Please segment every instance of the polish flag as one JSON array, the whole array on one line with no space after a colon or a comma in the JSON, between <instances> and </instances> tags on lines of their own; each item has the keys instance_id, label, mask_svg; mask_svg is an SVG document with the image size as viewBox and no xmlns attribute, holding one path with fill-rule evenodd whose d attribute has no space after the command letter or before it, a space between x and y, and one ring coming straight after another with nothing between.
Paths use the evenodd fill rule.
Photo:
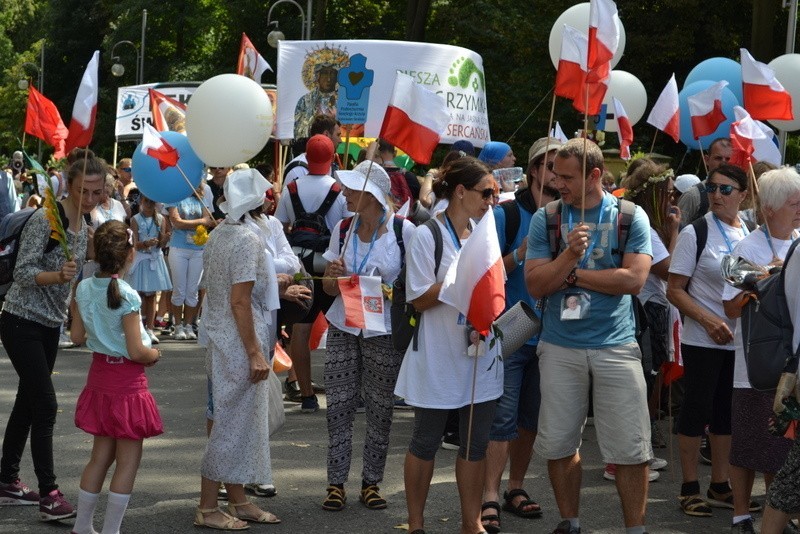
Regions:
<instances>
[{"instance_id":1,"label":"polish flag","mask_svg":"<svg viewBox=\"0 0 800 534\"><path fill-rule=\"evenodd\" d=\"M588 70L594 70L610 62L617 50L620 38L619 25L619 18L616 5L612 0L590 0L590 16L588 42Z\"/></svg>"},{"instance_id":2,"label":"polish flag","mask_svg":"<svg viewBox=\"0 0 800 534\"><path fill-rule=\"evenodd\" d=\"M174 131L185 134L185 125L186 105L160 92L149 88L150 109L154 127L158 132L169 131Z\"/></svg>"},{"instance_id":3,"label":"polish flag","mask_svg":"<svg viewBox=\"0 0 800 534\"><path fill-rule=\"evenodd\" d=\"M99 51L95 51L83 75L74 104L69 129L69 134L66 140L65 152L69 152L76 147L87 147L91 142L95 125L99 87L98 79Z\"/></svg>"},{"instance_id":4,"label":"polish flag","mask_svg":"<svg viewBox=\"0 0 800 534\"><path fill-rule=\"evenodd\" d=\"M692 96L688 97L688 102L694 139L714 133L721 123L727 119L722 110L722 90L728 85L727 81L723 80L716 83L710 87Z\"/></svg>"},{"instance_id":5,"label":"polish flag","mask_svg":"<svg viewBox=\"0 0 800 534\"><path fill-rule=\"evenodd\" d=\"M144 127L141 152L158 160L160 169L163 170L169 167L174 167L177 163L179 158L177 150L168 143L149 123L145 122Z\"/></svg>"},{"instance_id":6,"label":"polish flag","mask_svg":"<svg viewBox=\"0 0 800 534\"><path fill-rule=\"evenodd\" d=\"M573 100L573 107L580 112L584 112L585 104L587 97L586 92L588 89L588 114L599 114L607 90L608 64L592 73L588 73L587 60L588 40L584 34L566 24L562 33L562 47L556 76L555 95Z\"/></svg>"},{"instance_id":7,"label":"polish flag","mask_svg":"<svg viewBox=\"0 0 800 534\"><path fill-rule=\"evenodd\" d=\"M261 84L261 77L266 70L274 70L254 46L244 32L242 36L237 66L237 74L245 76Z\"/></svg>"},{"instance_id":8,"label":"polish flag","mask_svg":"<svg viewBox=\"0 0 800 534\"><path fill-rule=\"evenodd\" d=\"M616 97L612 97L613 104L618 127L618 133L620 145L620 158L624 160L628 160L631 158L630 147L633 141L633 130L628 116L621 102Z\"/></svg>"},{"instance_id":9,"label":"polish flag","mask_svg":"<svg viewBox=\"0 0 800 534\"><path fill-rule=\"evenodd\" d=\"M430 163L432 154L439 142L441 134L445 132L450 122L450 117L445 100L440 96L415 83L411 76L398 72L392 94L384 117L379 136L402 150L416 162L423 165Z\"/></svg>"},{"instance_id":10,"label":"polish flag","mask_svg":"<svg viewBox=\"0 0 800 534\"><path fill-rule=\"evenodd\" d=\"M60 159L65 157L65 140L68 135L68 131L55 104L38 91L35 87L31 86L29 90L26 114L25 132L46 142L55 148L54 159Z\"/></svg>"},{"instance_id":11,"label":"polish flag","mask_svg":"<svg viewBox=\"0 0 800 534\"><path fill-rule=\"evenodd\" d=\"M646 122L667 134L677 143L680 139L680 121L679 94L674 72L672 76L658 98L647 119Z\"/></svg>"},{"instance_id":12,"label":"polish flag","mask_svg":"<svg viewBox=\"0 0 800 534\"><path fill-rule=\"evenodd\" d=\"M311 334L309 340L309 350L315 350L319 348L324 348L326 339L326 334L329 325L324 313L319 312L311 328Z\"/></svg>"},{"instance_id":13,"label":"polish flag","mask_svg":"<svg viewBox=\"0 0 800 534\"><path fill-rule=\"evenodd\" d=\"M776 78L774 70L767 65L755 60L745 47L740 49L742 70L744 106L748 111L753 119L766 120L793 120L792 103L792 98L790 94Z\"/></svg>"},{"instance_id":14,"label":"polish flag","mask_svg":"<svg viewBox=\"0 0 800 534\"><path fill-rule=\"evenodd\" d=\"M750 164L756 161L754 155L756 148L756 143L767 139L766 135L745 109L735 105L734 110L737 120L731 124L730 131L731 144L733 149L730 162L748 170Z\"/></svg>"},{"instance_id":15,"label":"polish flag","mask_svg":"<svg viewBox=\"0 0 800 534\"><path fill-rule=\"evenodd\" d=\"M345 325L351 327L373 332L386 332L384 317L384 298L381 285L382 279L378 276L366 276L352 275L351 277L338 277L338 284L344 305L345 311Z\"/></svg>"},{"instance_id":16,"label":"polish flag","mask_svg":"<svg viewBox=\"0 0 800 534\"><path fill-rule=\"evenodd\" d=\"M565 143L569 140L568 139L560 125L557 120L554 126L550 132L550 137L552 137L559 140L560 142Z\"/></svg>"},{"instance_id":17,"label":"polish flag","mask_svg":"<svg viewBox=\"0 0 800 534\"><path fill-rule=\"evenodd\" d=\"M505 309L505 273L492 210L488 210L473 231L470 237L460 250L456 258L449 267L439 294L439 300L454 307L464 314L471 325L483 335L487 335L492 323Z\"/></svg>"}]
</instances>

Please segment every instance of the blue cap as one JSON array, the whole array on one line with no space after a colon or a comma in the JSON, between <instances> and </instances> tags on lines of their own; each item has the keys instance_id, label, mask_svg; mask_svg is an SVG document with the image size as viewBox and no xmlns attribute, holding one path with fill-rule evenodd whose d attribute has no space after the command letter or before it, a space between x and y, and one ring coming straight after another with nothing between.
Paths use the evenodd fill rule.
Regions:
<instances>
[{"instance_id":1,"label":"blue cap","mask_svg":"<svg viewBox=\"0 0 800 534\"><path fill-rule=\"evenodd\" d=\"M464 153L469 156L474 156L474 145L470 141L466 140L457 140L452 146L452 151L460 151Z\"/></svg>"},{"instance_id":2,"label":"blue cap","mask_svg":"<svg viewBox=\"0 0 800 534\"><path fill-rule=\"evenodd\" d=\"M492 166L498 163L511 151L511 147L506 143L494 141L490 141L484 146L479 155L478 159L484 162L488 165Z\"/></svg>"}]
</instances>

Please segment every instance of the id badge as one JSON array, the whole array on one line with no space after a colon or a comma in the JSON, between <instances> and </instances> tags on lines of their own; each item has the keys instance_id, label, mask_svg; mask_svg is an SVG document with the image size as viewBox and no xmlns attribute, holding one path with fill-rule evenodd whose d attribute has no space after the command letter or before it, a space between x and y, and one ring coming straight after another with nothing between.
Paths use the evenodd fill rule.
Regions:
<instances>
[{"instance_id":1,"label":"id badge","mask_svg":"<svg viewBox=\"0 0 800 534\"><path fill-rule=\"evenodd\" d=\"M486 352L486 338L469 324L467 324L466 334L467 338L467 357L482 357Z\"/></svg>"},{"instance_id":2,"label":"id badge","mask_svg":"<svg viewBox=\"0 0 800 534\"><path fill-rule=\"evenodd\" d=\"M466 321L466 317L461 313L459 313L457 319L457 325L458 325L462 326L467 324Z\"/></svg>"},{"instance_id":3,"label":"id badge","mask_svg":"<svg viewBox=\"0 0 800 534\"><path fill-rule=\"evenodd\" d=\"M578 320L588 317L590 309L590 296L584 292L574 292L572 293L565 293L562 297L560 311L560 319L563 321Z\"/></svg>"}]
</instances>

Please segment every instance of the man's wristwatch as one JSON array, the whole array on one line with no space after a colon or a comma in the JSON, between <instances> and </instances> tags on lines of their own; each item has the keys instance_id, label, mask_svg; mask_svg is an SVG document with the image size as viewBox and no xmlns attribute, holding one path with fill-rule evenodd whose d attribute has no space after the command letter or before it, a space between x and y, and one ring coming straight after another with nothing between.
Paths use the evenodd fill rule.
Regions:
<instances>
[{"instance_id":1,"label":"man's wristwatch","mask_svg":"<svg viewBox=\"0 0 800 534\"><path fill-rule=\"evenodd\" d=\"M577 283L578 279L576 272L576 268L573 268L570 272L565 279L565 283L570 287L574 287Z\"/></svg>"},{"instance_id":2,"label":"man's wristwatch","mask_svg":"<svg viewBox=\"0 0 800 534\"><path fill-rule=\"evenodd\" d=\"M513 251L512 256L513 260L516 264L518 266L522 266L524 262L524 260L519 259L518 254L518 250L516 247Z\"/></svg>"}]
</instances>

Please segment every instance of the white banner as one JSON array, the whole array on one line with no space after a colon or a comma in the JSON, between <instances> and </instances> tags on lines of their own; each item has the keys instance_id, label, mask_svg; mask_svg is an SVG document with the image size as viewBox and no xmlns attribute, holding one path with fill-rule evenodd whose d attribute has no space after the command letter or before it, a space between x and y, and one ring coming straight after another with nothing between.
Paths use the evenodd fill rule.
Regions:
<instances>
[{"instance_id":1,"label":"white banner","mask_svg":"<svg viewBox=\"0 0 800 534\"><path fill-rule=\"evenodd\" d=\"M166 83L153 83L134 86L120 87L118 91L115 130L116 141L137 140L142 138L143 123L147 122L153 125L149 94L151 88L182 103L187 103L194 92L201 82L170 82ZM275 113L276 97L275 85L262 85L270 98Z\"/></svg>"},{"instance_id":2,"label":"white banner","mask_svg":"<svg viewBox=\"0 0 800 534\"><path fill-rule=\"evenodd\" d=\"M372 137L378 136L395 80L395 72L400 71L412 76L417 83L445 98L451 118L448 128L440 141L446 145L465 138L479 148L490 140L485 81L481 56L468 49L448 45L408 42L371 40L344 40L340 41L279 41L277 83L280 89L277 108L277 137L284 139L306 136L311 119L318 113L336 115L337 105L343 110L341 99L346 99L355 106L364 104L363 100L368 99L367 121L362 125L355 125L350 135Z\"/></svg>"}]
</instances>

